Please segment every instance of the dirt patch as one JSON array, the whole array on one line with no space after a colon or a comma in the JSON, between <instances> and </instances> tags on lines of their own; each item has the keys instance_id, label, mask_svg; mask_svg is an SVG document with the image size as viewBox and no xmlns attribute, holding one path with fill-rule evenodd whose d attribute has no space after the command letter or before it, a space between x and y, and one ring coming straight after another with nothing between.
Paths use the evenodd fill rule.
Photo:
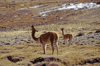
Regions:
<instances>
[{"instance_id":1,"label":"dirt patch","mask_svg":"<svg viewBox=\"0 0 100 66\"><path fill-rule=\"evenodd\" d=\"M12 62L17 63L15 62L21 61L26 57L22 56L7 56L7 59Z\"/></svg>"},{"instance_id":2,"label":"dirt patch","mask_svg":"<svg viewBox=\"0 0 100 66\"><path fill-rule=\"evenodd\" d=\"M83 60L76 64L77 65L84 65L88 63L90 64L99 63L100 63L100 57L95 57L97 58L94 58Z\"/></svg>"},{"instance_id":3,"label":"dirt patch","mask_svg":"<svg viewBox=\"0 0 100 66\"><path fill-rule=\"evenodd\" d=\"M59 62L66 66L68 66L67 63L58 58L54 57L50 57L42 58L44 57L40 57L36 58L30 61L31 63L35 64L39 62L46 62L48 63L40 64L39 65L37 64L36 66L60 66L56 64L50 64L47 62L53 62L51 61Z\"/></svg>"},{"instance_id":4,"label":"dirt patch","mask_svg":"<svg viewBox=\"0 0 100 66\"><path fill-rule=\"evenodd\" d=\"M34 66L60 66L58 64L52 63L53 64L48 63L44 63L42 64L38 64Z\"/></svg>"}]
</instances>

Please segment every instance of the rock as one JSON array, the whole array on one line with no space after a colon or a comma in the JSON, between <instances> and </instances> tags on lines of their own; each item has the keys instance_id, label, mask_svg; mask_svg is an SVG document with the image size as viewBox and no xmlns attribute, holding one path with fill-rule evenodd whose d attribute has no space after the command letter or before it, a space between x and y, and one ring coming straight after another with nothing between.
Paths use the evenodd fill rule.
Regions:
<instances>
[{"instance_id":1,"label":"rock","mask_svg":"<svg viewBox=\"0 0 100 66\"><path fill-rule=\"evenodd\" d=\"M100 33L100 29L99 29L94 33Z\"/></svg>"},{"instance_id":2,"label":"rock","mask_svg":"<svg viewBox=\"0 0 100 66\"><path fill-rule=\"evenodd\" d=\"M91 59L82 60L81 62L78 63L78 65L85 65L86 64L89 63L89 64L100 63L100 57L92 58ZM77 64L76 65L77 65Z\"/></svg>"},{"instance_id":3,"label":"rock","mask_svg":"<svg viewBox=\"0 0 100 66\"><path fill-rule=\"evenodd\" d=\"M81 32L77 34L76 37L81 36L85 35L83 34L85 33Z\"/></svg>"},{"instance_id":4,"label":"rock","mask_svg":"<svg viewBox=\"0 0 100 66\"><path fill-rule=\"evenodd\" d=\"M89 38L94 38L94 36L89 36L91 37L86 37Z\"/></svg>"},{"instance_id":5,"label":"rock","mask_svg":"<svg viewBox=\"0 0 100 66\"><path fill-rule=\"evenodd\" d=\"M7 59L12 62L17 63L15 62L21 61L26 57L24 56L7 56Z\"/></svg>"},{"instance_id":6,"label":"rock","mask_svg":"<svg viewBox=\"0 0 100 66\"><path fill-rule=\"evenodd\" d=\"M43 62L44 60L44 58L40 57L38 58L37 58L32 61L29 62L32 62L34 64L38 62Z\"/></svg>"},{"instance_id":7,"label":"rock","mask_svg":"<svg viewBox=\"0 0 100 66\"><path fill-rule=\"evenodd\" d=\"M93 34L93 32L89 32L88 34Z\"/></svg>"},{"instance_id":8,"label":"rock","mask_svg":"<svg viewBox=\"0 0 100 66\"><path fill-rule=\"evenodd\" d=\"M10 43L4 43L4 45L10 45Z\"/></svg>"},{"instance_id":9,"label":"rock","mask_svg":"<svg viewBox=\"0 0 100 66\"><path fill-rule=\"evenodd\" d=\"M12 62L17 62L21 60L17 58L18 59L13 59L13 57L11 56L7 56L8 60L10 60Z\"/></svg>"}]
</instances>

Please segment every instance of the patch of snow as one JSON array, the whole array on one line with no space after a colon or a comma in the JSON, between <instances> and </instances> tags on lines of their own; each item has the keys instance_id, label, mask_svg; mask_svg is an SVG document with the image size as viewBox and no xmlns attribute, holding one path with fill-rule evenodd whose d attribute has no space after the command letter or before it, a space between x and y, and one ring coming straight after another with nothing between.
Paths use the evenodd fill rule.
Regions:
<instances>
[{"instance_id":1,"label":"patch of snow","mask_svg":"<svg viewBox=\"0 0 100 66\"><path fill-rule=\"evenodd\" d=\"M66 7L66 4L63 4L62 7Z\"/></svg>"},{"instance_id":2,"label":"patch of snow","mask_svg":"<svg viewBox=\"0 0 100 66\"><path fill-rule=\"evenodd\" d=\"M42 17L49 16L47 14L43 14Z\"/></svg>"},{"instance_id":3,"label":"patch of snow","mask_svg":"<svg viewBox=\"0 0 100 66\"><path fill-rule=\"evenodd\" d=\"M18 15L13 16L16 17L18 17Z\"/></svg>"},{"instance_id":4,"label":"patch of snow","mask_svg":"<svg viewBox=\"0 0 100 66\"><path fill-rule=\"evenodd\" d=\"M22 14L24 15L28 15L28 13L24 13L26 14Z\"/></svg>"},{"instance_id":5,"label":"patch of snow","mask_svg":"<svg viewBox=\"0 0 100 66\"><path fill-rule=\"evenodd\" d=\"M28 9L37 8L44 6L43 4L34 6L29 7L17 9L20 10L24 10ZM45 5L47 5L46 3Z\"/></svg>"},{"instance_id":6,"label":"patch of snow","mask_svg":"<svg viewBox=\"0 0 100 66\"><path fill-rule=\"evenodd\" d=\"M60 19L63 19L63 17L60 17Z\"/></svg>"},{"instance_id":7,"label":"patch of snow","mask_svg":"<svg viewBox=\"0 0 100 66\"><path fill-rule=\"evenodd\" d=\"M21 9L17 9L20 10L25 10L29 8L19 8Z\"/></svg>"},{"instance_id":8,"label":"patch of snow","mask_svg":"<svg viewBox=\"0 0 100 66\"><path fill-rule=\"evenodd\" d=\"M75 10L82 9L89 9L96 8L100 7L100 5L98 5L95 3L83 3L75 4L75 5L71 3L69 6L64 7L57 9L60 10L71 9Z\"/></svg>"},{"instance_id":9,"label":"patch of snow","mask_svg":"<svg viewBox=\"0 0 100 66\"><path fill-rule=\"evenodd\" d=\"M40 5L29 7L30 8L36 8L44 6L42 5L44 4Z\"/></svg>"},{"instance_id":10,"label":"patch of snow","mask_svg":"<svg viewBox=\"0 0 100 66\"><path fill-rule=\"evenodd\" d=\"M41 15L52 11L50 10L48 11L40 12L39 15Z\"/></svg>"},{"instance_id":11,"label":"patch of snow","mask_svg":"<svg viewBox=\"0 0 100 66\"><path fill-rule=\"evenodd\" d=\"M40 6L33 6L31 7L27 7L30 8L38 8Z\"/></svg>"},{"instance_id":12,"label":"patch of snow","mask_svg":"<svg viewBox=\"0 0 100 66\"><path fill-rule=\"evenodd\" d=\"M89 3L85 2L87 3L82 3L76 4L70 3L70 5L66 6L66 4L64 4L60 6L54 7L47 9L42 10L40 13L37 14L42 15L52 11L63 10L67 10L71 9L75 10L84 9L82 10L87 9L97 8L100 7L100 5L99 5L95 3Z\"/></svg>"}]
</instances>

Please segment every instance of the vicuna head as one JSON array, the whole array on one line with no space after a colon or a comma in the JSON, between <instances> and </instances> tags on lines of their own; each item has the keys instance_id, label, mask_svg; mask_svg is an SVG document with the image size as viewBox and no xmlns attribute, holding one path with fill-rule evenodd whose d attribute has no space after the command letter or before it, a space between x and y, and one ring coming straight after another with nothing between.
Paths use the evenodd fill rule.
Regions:
<instances>
[{"instance_id":1,"label":"vicuna head","mask_svg":"<svg viewBox=\"0 0 100 66\"><path fill-rule=\"evenodd\" d=\"M64 29L65 28L61 28L62 32Z\"/></svg>"},{"instance_id":2,"label":"vicuna head","mask_svg":"<svg viewBox=\"0 0 100 66\"><path fill-rule=\"evenodd\" d=\"M33 25L30 27L32 27L32 31L37 32L39 31L35 29Z\"/></svg>"}]
</instances>

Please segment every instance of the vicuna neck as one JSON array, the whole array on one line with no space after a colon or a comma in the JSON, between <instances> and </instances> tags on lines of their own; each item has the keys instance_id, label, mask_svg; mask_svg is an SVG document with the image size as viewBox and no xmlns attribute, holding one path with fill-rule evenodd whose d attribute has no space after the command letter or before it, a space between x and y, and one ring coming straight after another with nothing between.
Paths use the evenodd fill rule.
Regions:
<instances>
[{"instance_id":1,"label":"vicuna neck","mask_svg":"<svg viewBox=\"0 0 100 66\"><path fill-rule=\"evenodd\" d=\"M62 30L62 34L64 37L64 30Z\"/></svg>"},{"instance_id":2,"label":"vicuna neck","mask_svg":"<svg viewBox=\"0 0 100 66\"><path fill-rule=\"evenodd\" d=\"M38 38L35 37L35 31L32 31L32 38L36 41L38 41Z\"/></svg>"}]
</instances>

